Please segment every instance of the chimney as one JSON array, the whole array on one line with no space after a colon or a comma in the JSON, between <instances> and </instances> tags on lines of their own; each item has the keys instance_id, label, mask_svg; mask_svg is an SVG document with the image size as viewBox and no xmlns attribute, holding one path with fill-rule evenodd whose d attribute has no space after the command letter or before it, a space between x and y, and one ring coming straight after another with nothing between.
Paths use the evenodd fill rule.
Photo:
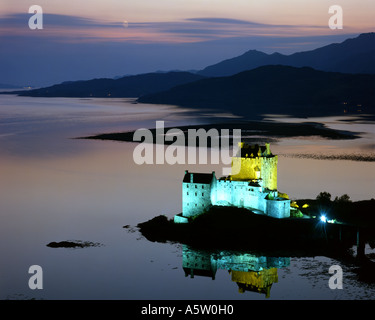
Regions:
<instances>
[{"instance_id":1,"label":"chimney","mask_svg":"<svg viewBox=\"0 0 375 320\"><path fill-rule=\"evenodd\" d=\"M270 144L269 143L265 143L266 149L266 155L271 155L270 146Z\"/></svg>"},{"instance_id":2,"label":"chimney","mask_svg":"<svg viewBox=\"0 0 375 320\"><path fill-rule=\"evenodd\" d=\"M193 183L193 173L190 173L190 183Z\"/></svg>"}]
</instances>

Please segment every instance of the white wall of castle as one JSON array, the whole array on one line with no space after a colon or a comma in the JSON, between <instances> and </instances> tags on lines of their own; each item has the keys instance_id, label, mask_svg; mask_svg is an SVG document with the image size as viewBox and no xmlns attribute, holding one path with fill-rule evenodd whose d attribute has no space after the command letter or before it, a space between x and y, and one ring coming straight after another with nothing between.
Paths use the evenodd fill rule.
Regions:
<instances>
[{"instance_id":1,"label":"white wall of castle","mask_svg":"<svg viewBox=\"0 0 375 320\"><path fill-rule=\"evenodd\" d=\"M222 206L232 206L258 210L270 216L277 218L284 218L290 216L290 200L282 199L269 200L265 197L270 194L277 199L277 191L270 191L260 186L253 186L247 181L217 180L214 176L211 184L187 183L182 183L183 213L183 217L191 217L199 214L208 209L213 205Z\"/></svg>"},{"instance_id":2,"label":"white wall of castle","mask_svg":"<svg viewBox=\"0 0 375 320\"><path fill-rule=\"evenodd\" d=\"M192 183L182 183L182 199L183 217L191 217L199 214L211 207L212 203L211 200L211 196L212 188L210 184Z\"/></svg>"}]
</instances>

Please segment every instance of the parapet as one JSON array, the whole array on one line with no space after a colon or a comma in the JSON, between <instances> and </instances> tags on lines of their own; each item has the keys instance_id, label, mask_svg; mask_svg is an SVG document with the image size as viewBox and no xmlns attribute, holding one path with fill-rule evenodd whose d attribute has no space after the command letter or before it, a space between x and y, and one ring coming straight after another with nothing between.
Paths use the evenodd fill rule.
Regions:
<instances>
[{"instance_id":1,"label":"parapet","mask_svg":"<svg viewBox=\"0 0 375 320\"><path fill-rule=\"evenodd\" d=\"M270 149L270 144L266 142L264 146L257 145L259 144L251 145L247 144L243 142L239 142L238 145L239 149L237 155L236 154L237 157L246 158L267 157L272 157L273 155Z\"/></svg>"}]
</instances>

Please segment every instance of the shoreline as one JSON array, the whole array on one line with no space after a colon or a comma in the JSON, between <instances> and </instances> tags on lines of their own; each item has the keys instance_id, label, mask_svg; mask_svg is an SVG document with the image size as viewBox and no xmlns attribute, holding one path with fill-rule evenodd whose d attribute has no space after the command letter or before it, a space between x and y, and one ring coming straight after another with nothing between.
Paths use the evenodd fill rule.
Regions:
<instances>
[{"instance_id":1,"label":"shoreline","mask_svg":"<svg viewBox=\"0 0 375 320\"><path fill-rule=\"evenodd\" d=\"M301 204L307 202L311 204L310 209L303 209L304 217L295 217L279 219L257 214L248 209L243 208L215 206L185 224L176 223L165 215L160 215L144 222L138 223L137 227L141 235L149 241L161 243L174 243L186 245L199 249L216 250L247 251L256 252L260 254L284 256L329 255L345 259L352 247L360 245L360 250L364 249L364 243L370 243L371 247L375 245L375 220L370 215L375 209L375 199L363 201L325 204L331 206L333 223L323 223L318 215L317 209L321 207L322 203L312 200L297 200ZM358 259L364 256L357 255ZM359 234L361 240L358 244Z\"/></svg>"},{"instance_id":2,"label":"shoreline","mask_svg":"<svg viewBox=\"0 0 375 320\"><path fill-rule=\"evenodd\" d=\"M217 129L221 138L221 130L228 129L231 134L234 129L240 129L242 133L242 141L252 143L257 142L274 141L281 138L302 137L307 137L318 136L324 139L341 140L350 140L360 138L360 132L354 132L339 130L328 128L322 123L314 122L289 123L281 122L275 122L248 120L246 121L243 120L239 121L227 121L223 122L198 125L189 125L164 128L164 133L171 129L178 129L182 131L185 137L185 145L186 147L189 139L186 139L189 129L205 129L203 130ZM129 142L133 142L133 136L136 131L128 131L124 132L120 132L106 133L82 137L78 137L75 139L88 139L120 141ZM149 129L156 142L156 128ZM163 139L165 145L173 144L178 145L173 141L166 141Z\"/></svg>"}]
</instances>

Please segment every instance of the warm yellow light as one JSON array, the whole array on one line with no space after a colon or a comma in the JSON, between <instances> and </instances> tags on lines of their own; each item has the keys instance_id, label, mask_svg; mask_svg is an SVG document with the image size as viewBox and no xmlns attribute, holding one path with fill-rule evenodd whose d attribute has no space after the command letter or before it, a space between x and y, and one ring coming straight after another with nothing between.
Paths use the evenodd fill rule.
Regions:
<instances>
[{"instance_id":1,"label":"warm yellow light","mask_svg":"<svg viewBox=\"0 0 375 320\"><path fill-rule=\"evenodd\" d=\"M297 205L296 201L292 201L291 203L291 207L298 208L299 208L298 203Z\"/></svg>"}]
</instances>

